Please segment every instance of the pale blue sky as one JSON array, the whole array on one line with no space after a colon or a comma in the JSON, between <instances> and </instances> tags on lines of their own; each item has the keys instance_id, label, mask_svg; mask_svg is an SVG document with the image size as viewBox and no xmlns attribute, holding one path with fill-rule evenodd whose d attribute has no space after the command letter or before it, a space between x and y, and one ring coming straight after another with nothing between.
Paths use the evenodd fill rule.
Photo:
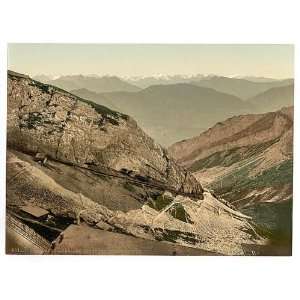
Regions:
<instances>
[{"instance_id":1,"label":"pale blue sky","mask_svg":"<svg viewBox=\"0 0 300 300\"><path fill-rule=\"evenodd\" d=\"M8 68L15 71L28 74L32 76L39 74L61 75L74 74L94 74L103 75L107 74L121 76L144 76L160 74L214 74L227 76L242 75L251 75L278 78L294 77L294 49L292 45L225 45L183 44L179 45L171 44L8 44Z\"/></svg>"}]
</instances>

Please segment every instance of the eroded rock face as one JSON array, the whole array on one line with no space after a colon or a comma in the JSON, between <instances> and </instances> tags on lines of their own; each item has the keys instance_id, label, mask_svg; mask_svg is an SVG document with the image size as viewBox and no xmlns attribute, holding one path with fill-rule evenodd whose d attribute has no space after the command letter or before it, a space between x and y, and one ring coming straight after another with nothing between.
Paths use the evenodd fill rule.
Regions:
<instances>
[{"instance_id":1,"label":"eroded rock face","mask_svg":"<svg viewBox=\"0 0 300 300\"><path fill-rule=\"evenodd\" d=\"M169 156L166 150L157 144L140 129L132 118L96 104L86 101L66 92L54 87L42 84L29 78L13 73L8 73L8 108L7 137L8 147L27 153L44 153L51 158L81 166L91 165L95 168L99 166L104 166L118 170L124 168L145 176L149 176L168 185L174 189L202 196L202 187L193 176L175 163Z\"/></svg>"},{"instance_id":2,"label":"eroded rock face","mask_svg":"<svg viewBox=\"0 0 300 300\"><path fill-rule=\"evenodd\" d=\"M211 128L197 136L189 139L178 142L168 148L170 154L180 164L189 167L196 161L205 158L214 153L234 148L247 147L268 142L279 138L293 127L293 107L287 107L278 111L261 114L255 114L235 116L217 124Z\"/></svg>"}]
</instances>

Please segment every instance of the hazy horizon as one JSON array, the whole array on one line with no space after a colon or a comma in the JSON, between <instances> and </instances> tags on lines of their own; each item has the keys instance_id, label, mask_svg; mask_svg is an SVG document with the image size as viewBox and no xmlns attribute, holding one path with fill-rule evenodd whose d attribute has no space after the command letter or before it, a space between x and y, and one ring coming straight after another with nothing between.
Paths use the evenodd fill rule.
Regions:
<instances>
[{"instance_id":1,"label":"hazy horizon","mask_svg":"<svg viewBox=\"0 0 300 300\"><path fill-rule=\"evenodd\" d=\"M8 69L33 76L42 75L54 76L77 75L85 75L132 77L165 76L184 75L188 76L197 75L215 75L229 77L239 76L244 77L251 76L272 78L277 79L294 78L294 45L278 45L246 44L226 45L216 44L212 45L198 44L8 44Z\"/></svg>"}]
</instances>

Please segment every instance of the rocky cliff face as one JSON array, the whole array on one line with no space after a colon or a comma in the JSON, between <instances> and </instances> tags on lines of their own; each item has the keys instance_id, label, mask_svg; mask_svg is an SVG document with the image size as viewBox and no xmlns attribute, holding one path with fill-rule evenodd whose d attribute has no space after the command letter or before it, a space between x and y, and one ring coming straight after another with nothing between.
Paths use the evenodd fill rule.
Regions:
<instances>
[{"instance_id":1,"label":"rocky cliff face","mask_svg":"<svg viewBox=\"0 0 300 300\"><path fill-rule=\"evenodd\" d=\"M8 77L8 108L7 139L8 147L30 154L43 153L50 158L80 166L91 166L95 169L101 166L105 166L117 170L125 169L133 171L142 176L150 177L157 181L165 183L175 190L197 194L200 198L202 194L202 187L194 177L176 164L169 156L166 150L157 144L141 130L133 119L126 115L111 110L107 108L79 98L55 87L40 83L20 74L9 72Z\"/></svg>"}]
</instances>

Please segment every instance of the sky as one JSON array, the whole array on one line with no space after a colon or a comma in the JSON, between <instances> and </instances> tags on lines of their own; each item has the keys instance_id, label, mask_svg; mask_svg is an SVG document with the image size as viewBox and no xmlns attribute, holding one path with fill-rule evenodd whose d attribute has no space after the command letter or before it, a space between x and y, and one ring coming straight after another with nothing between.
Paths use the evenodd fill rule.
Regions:
<instances>
[{"instance_id":1,"label":"sky","mask_svg":"<svg viewBox=\"0 0 300 300\"><path fill-rule=\"evenodd\" d=\"M292 45L235 44L231 45L211 44L207 45L203 44L47 44L8 44L8 69L33 76L43 74L57 76L61 75L80 74L84 75L93 74L101 75L132 76L171 75L178 74L192 75L197 74L212 74L224 76L258 76L274 78L289 78L294 77L294 49Z\"/></svg>"}]
</instances>

